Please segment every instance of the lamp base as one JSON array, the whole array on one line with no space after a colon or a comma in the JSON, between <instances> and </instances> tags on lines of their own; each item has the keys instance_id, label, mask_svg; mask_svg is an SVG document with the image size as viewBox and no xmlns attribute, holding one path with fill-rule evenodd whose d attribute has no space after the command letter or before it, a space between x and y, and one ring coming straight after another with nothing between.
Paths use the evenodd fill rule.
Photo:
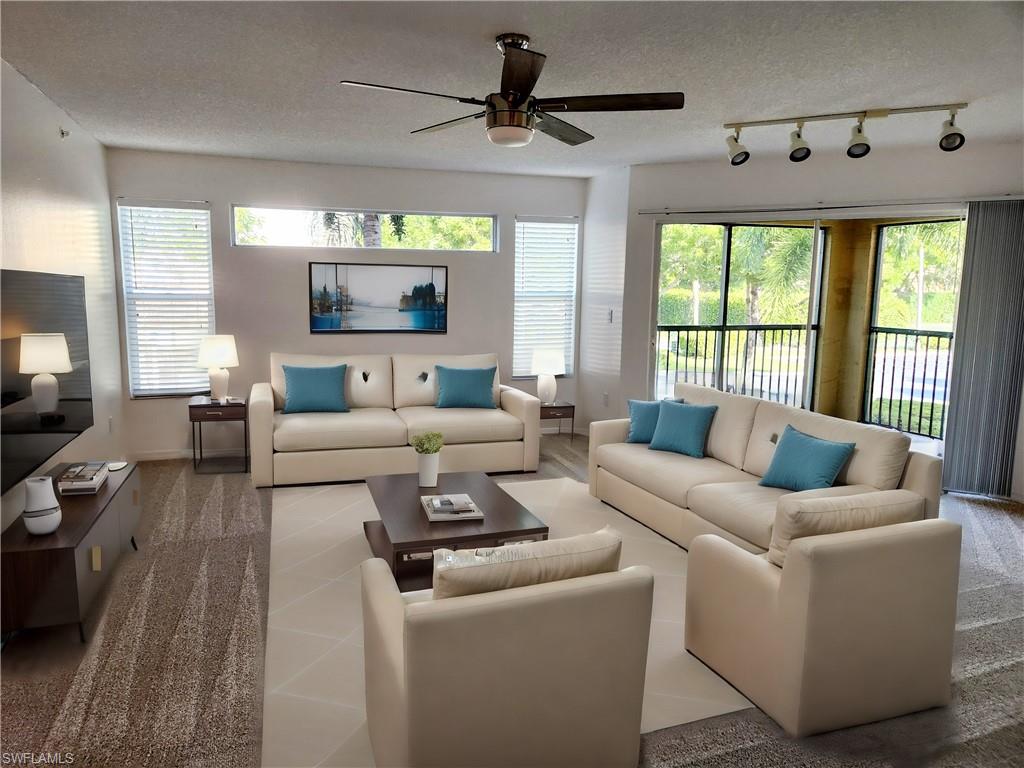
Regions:
<instances>
[{"instance_id":1,"label":"lamp base","mask_svg":"<svg viewBox=\"0 0 1024 768\"><path fill-rule=\"evenodd\" d=\"M211 368L208 370L210 383L210 396L212 400L223 400L227 398L229 377L229 373L227 369L223 368Z\"/></svg>"},{"instance_id":2,"label":"lamp base","mask_svg":"<svg viewBox=\"0 0 1024 768\"><path fill-rule=\"evenodd\" d=\"M537 393L539 398L543 404L550 404L555 401L557 394L557 383L553 374L538 374L537 379Z\"/></svg>"},{"instance_id":3,"label":"lamp base","mask_svg":"<svg viewBox=\"0 0 1024 768\"><path fill-rule=\"evenodd\" d=\"M31 379L31 388L34 408L37 414L48 414L57 411L59 392L58 380L52 373L39 373Z\"/></svg>"}]
</instances>

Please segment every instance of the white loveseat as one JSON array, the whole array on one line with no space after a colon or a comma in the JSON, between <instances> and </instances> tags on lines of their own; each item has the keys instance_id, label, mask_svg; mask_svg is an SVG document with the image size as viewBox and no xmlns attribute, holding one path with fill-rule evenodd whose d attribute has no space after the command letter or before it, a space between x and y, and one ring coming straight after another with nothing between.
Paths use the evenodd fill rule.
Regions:
<instances>
[{"instance_id":1,"label":"white loveseat","mask_svg":"<svg viewBox=\"0 0 1024 768\"><path fill-rule=\"evenodd\" d=\"M752 553L764 553L770 546L778 501L785 496L794 499L842 496L902 488L924 497L924 517L936 518L941 490L941 459L909 450L910 438L896 431L853 422L755 398L731 394L693 384L679 383L675 389L676 396L695 404L719 406L708 433L704 459L669 452L649 450L646 444L626 443L630 419L593 422L590 432L589 473L590 493L686 548L700 534L716 534ZM788 424L811 435L830 440L857 443L852 456L838 476L835 487L798 493L757 484L770 465L776 442Z\"/></svg>"},{"instance_id":2,"label":"white loveseat","mask_svg":"<svg viewBox=\"0 0 1024 768\"><path fill-rule=\"evenodd\" d=\"M267 486L357 480L373 475L416 472L416 457L409 438L430 431L442 432L446 444L441 453L441 471L534 471L539 464L539 399L520 390L500 385L497 369L493 386L496 408L437 408L436 365L458 368L497 367L495 354L461 355L357 355L337 356L271 353L270 382L253 385L249 405L252 482L257 486ZM346 363L345 395L350 411L343 413L281 413L285 400L285 379L282 366L330 366Z\"/></svg>"}]
</instances>

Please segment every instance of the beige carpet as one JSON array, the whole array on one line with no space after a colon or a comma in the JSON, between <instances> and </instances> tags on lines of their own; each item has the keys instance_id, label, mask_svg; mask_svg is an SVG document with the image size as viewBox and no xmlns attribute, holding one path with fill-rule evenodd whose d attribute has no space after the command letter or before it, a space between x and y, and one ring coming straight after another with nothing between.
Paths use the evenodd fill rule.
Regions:
<instances>
[{"instance_id":1,"label":"beige carpet","mask_svg":"<svg viewBox=\"0 0 1024 768\"><path fill-rule=\"evenodd\" d=\"M362 533L362 521L378 517L364 484L275 489L271 553L270 604L268 623L263 748L263 766L340 766L368 768L374 764L365 725L361 614L358 564L371 555ZM567 478L525 481L499 478L503 488L548 524L552 538L593 531L610 523L624 535L622 565L646 564L655 571L655 592L642 727L645 732L750 707L750 703L700 662L681 650L687 552L590 496L585 485Z\"/></svg>"},{"instance_id":2,"label":"beige carpet","mask_svg":"<svg viewBox=\"0 0 1024 768\"><path fill-rule=\"evenodd\" d=\"M195 476L188 461L143 463L138 470L142 472L143 514L136 537L141 551L123 554L105 594L94 605L86 625L89 643L80 644L76 626L20 632L7 643L2 654L2 752L70 753L76 766L205 766L248 768L259 763L271 493L252 489L248 475Z\"/></svg>"}]
</instances>

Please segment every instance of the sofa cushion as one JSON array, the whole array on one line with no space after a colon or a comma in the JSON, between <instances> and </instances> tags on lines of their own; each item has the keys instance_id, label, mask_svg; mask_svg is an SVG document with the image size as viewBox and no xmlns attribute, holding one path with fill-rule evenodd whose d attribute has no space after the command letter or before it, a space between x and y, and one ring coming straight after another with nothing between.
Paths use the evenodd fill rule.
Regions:
<instances>
[{"instance_id":1,"label":"sofa cushion","mask_svg":"<svg viewBox=\"0 0 1024 768\"><path fill-rule=\"evenodd\" d=\"M394 376L394 407L399 408L415 406L436 406L438 391L435 366L439 365L451 368L488 368L498 366L497 355L490 353L471 355L429 355L397 354L392 356ZM494 376L493 391L494 403L499 402L499 389L500 373L497 369Z\"/></svg>"},{"instance_id":2,"label":"sofa cushion","mask_svg":"<svg viewBox=\"0 0 1024 768\"><path fill-rule=\"evenodd\" d=\"M743 468L747 447L758 406L761 401L755 398L727 393L712 388L686 383L677 383L675 387L675 395L690 404L709 405L717 405L718 409L709 431L705 451L706 455L720 460L737 468Z\"/></svg>"},{"instance_id":3,"label":"sofa cushion","mask_svg":"<svg viewBox=\"0 0 1024 768\"><path fill-rule=\"evenodd\" d=\"M925 499L912 491L902 490L870 492L842 498L818 498L797 494L789 494L779 501L767 558L771 563L783 567L789 544L797 538L857 530L924 519Z\"/></svg>"},{"instance_id":4,"label":"sofa cushion","mask_svg":"<svg viewBox=\"0 0 1024 768\"><path fill-rule=\"evenodd\" d=\"M435 368L438 390L437 408L495 408L497 404L494 397L493 384L497 367L479 368L454 368L438 365Z\"/></svg>"},{"instance_id":5,"label":"sofa cushion","mask_svg":"<svg viewBox=\"0 0 1024 768\"><path fill-rule=\"evenodd\" d=\"M778 443L767 473L760 481L762 485L801 491L832 487L838 474L849 458L855 447L855 443L830 441L805 434L787 425Z\"/></svg>"},{"instance_id":6,"label":"sofa cushion","mask_svg":"<svg viewBox=\"0 0 1024 768\"><path fill-rule=\"evenodd\" d=\"M658 421L649 446L653 450L665 450L700 458L705 456L707 434L718 407L713 405L705 406L665 400L660 403Z\"/></svg>"},{"instance_id":7,"label":"sofa cushion","mask_svg":"<svg viewBox=\"0 0 1024 768\"><path fill-rule=\"evenodd\" d=\"M344 413L302 413L286 414L278 412L274 415L273 450L288 452L297 451L398 446L405 446L408 441L406 424L393 410L381 408L356 408Z\"/></svg>"},{"instance_id":8,"label":"sofa cushion","mask_svg":"<svg viewBox=\"0 0 1024 768\"><path fill-rule=\"evenodd\" d=\"M691 489L688 496L689 509L701 518L763 549L768 549L771 542L778 503L783 499L806 499L847 496L872 492L878 490L870 486L840 486L794 493L785 489L760 485L757 481L742 481L699 485Z\"/></svg>"},{"instance_id":9,"label":"sofa cushion","mask_svg":"<svg viewBox=\"0 0 1024 768\"><path fill-rule=\"evenodd\" d=\"M909 452L910 438L895 430L849 421L767 401L760 401L757 410L743 466L744 471L760 476L766 475L778 441L787 425L807 434L827 440L856 443L853 455L836 477L836 485L866 484L885 490L896 488L900 482Z\"/></svg>"},{"instance_id":10,"label":"sofa cushion","mask_svg":"<svg viewBox=\"0 0 1024 768\"><path fill-rule=\"evenodd\" d=\"M347 412L349 408L344 395L346 371L347 366L343 364L332 366L294 366L286 364L282 366L286 380L285 405L282 410L285 414L308 412Z\"/></svg>"},{"instance_id":11,"label":"sofa cushion","mask_svg":"<svg viewBox=\"0 0 1024 768\"><path fill-rule=\"evenodd\" d=\"M626 442L635 443L650 443L657 425L660 411L660 401L642 401L630 399L628 405L630 422Z\"/></svg>"},{"instance_id":12,"label":"sofa cushion","mask_svg":"<svg viewBox=\"0 0 1024 768\"><path fill-rule=\"evenodd\" d=\"M274 395L274 409L280 411L285 405L285 379L282 366L287 365L310 367L319 367L347 364L345 382L345 399L349 408L393 408L393 385L391 355L330 355L271 353L271 385Z\"/></svg>"},{"instance_id":13,"label":"sofa cushion","mask_svg":"<svg viewBox=\"0 0 1024 768\"><path fill-rule=\"evenodd\" d=\"M593 575L618 570L622 541L619 533L607 526L597 532L570 537L490 548L459 550L437 549L434 554L433 598L438 599L488 592Z\"/></svg>"},{"instance_id":14,"label":"sofa cushion","mask_svg":"<svg viewBox=\"0 0 1024 768\"><path fill-rule=\"evenodd\" d=\"M524 425L519 419L502 409L458 408L437 408L433 406L402 407L395 412L407 427L409 439L417 435L432 431L441 432L446 444L515 441L523 439Z\"/></svg>"},{"instance_id":15,"label":"sofa cushion","mask_svg":"<svg viewBox=\"0 0 1024 768\"><path fill-rule=\"evenodd\" d=\"M676 453L650 450L645 444L611 443L597 447L596 463L612 474L680 507L687 507L687 493L695 486L706 483L744 481L755 482L759 479L723 462L707 457L700 459Z\"/></svg>"}]
</instances>

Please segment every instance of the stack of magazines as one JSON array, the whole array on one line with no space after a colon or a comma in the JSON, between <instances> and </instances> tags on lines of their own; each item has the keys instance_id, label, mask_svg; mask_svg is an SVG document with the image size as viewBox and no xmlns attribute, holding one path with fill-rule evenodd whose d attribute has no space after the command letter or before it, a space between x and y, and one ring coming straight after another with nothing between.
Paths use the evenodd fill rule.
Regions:
<instances>
[{"instance_id":1,"label":"stack of magazines","mask_svg":"<svg viewBox=\"0 0 1024 768\"><path fill-rule=\"evenodd\" d=\"M58 488L61 494L65 495L84 494L96 494L108 477L108 469L105 461L98 462L78 463L70 465L58 478Z\"/></svg>"},{"instance_id":2,"label":"stack of magazines","mask_svg":"<svg viewBox=\"0 0 1024 768\"><path fill-rule=\"evenodd\" d=\"M462 520L476 520L483 519L483 513L467 494L446 494L431 496L421 496L421 503L428 518L431 522Z\"/></svg>"}]
</instances>

